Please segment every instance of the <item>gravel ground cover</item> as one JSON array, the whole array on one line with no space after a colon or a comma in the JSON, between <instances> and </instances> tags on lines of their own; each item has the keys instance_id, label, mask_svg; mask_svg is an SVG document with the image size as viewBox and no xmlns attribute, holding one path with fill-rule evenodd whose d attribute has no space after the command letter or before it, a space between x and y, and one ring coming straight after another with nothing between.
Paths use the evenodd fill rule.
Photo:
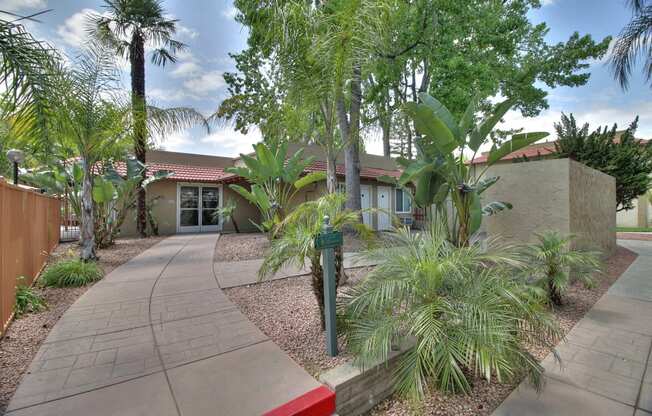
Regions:
<instances>
[{"instance_id":1,"label":"gravel ground cover","mask_svg":"<svg viewBox=\"0 0 652 416\"><path fill-rule=\"evenodd\" d=\"M38 313L27 314L13 321L4 336L0 341L0 414L3 414L23 374L26 370L52 327L74 301L92 286L88 286L76 288L36 288L35 290L43 296L48 306L46 310ZM154 237L145 239L117 239L115 245L109 248L98 250L99 264L106 274L148 248L161 241L165 237ZM79 254L79 246L75 243L63 243L58 246L49 257L48 264L64 258L74 257Z\"/></svg>"},{"instance_id":2,"label":"gravel ground cover","mask_svg":"<svg viewBox=\"0 0 652 416\"><path fill-rule=\"evenodd\" d=\"M217 244L214 258L216 262L225 262L249 260L263 258L265 250L269 247L270 243L266 236L260 233L242 233L238 234L222 234ZM344 240L344 252L355 252L360 251L363 245L359 239L353 236L345 235Z\"/></svg>"},{"instance_id":3,"label":"gravel ground cover","mask_svg":"<svg viewBox=\"0 0 652 416\"><path fill-rule=\"evenodd\" d=\"M342 346L343 354L332 359L325 352L325 337L320 327L318 307L311 289L309 276L302 276L225 290L227 295L238 305L244 314L300 365L315 377L350 358ZM370 413L374 416L442 415L451 416L465 416L488 415L508 396L518 383L490 384L478 378L470 395L449 395L434 391L420 407L399 398L391 398L381 403ZM579 284L572 285L564 299L566 304L554 311L564 332L568 332L584 315L636 258L636 253L619 246L617 252L604 263L604 274L593 289L588 289ZM354 284L366 274L369 269L349 269L351 280L346 284ZM547 351L530 350L540 360L546 357Z\"/></svg>"}]
</instances>

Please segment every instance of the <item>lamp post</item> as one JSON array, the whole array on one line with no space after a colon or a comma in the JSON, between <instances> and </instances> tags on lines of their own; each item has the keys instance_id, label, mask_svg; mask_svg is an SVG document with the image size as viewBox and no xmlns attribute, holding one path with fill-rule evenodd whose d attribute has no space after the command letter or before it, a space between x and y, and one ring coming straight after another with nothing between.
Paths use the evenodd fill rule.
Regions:
<instances>
[{"instance_id":1,"label":"lamp post","mask_svg":"<svg viewBox=\"0 0 652 416\"><path fill-rule=\"evenodd\" d=\"M21 150L15 149L10 149L7 153L7 157L9 161L13 163L13 181L14 185L18 185L18 164L23 162L25 158L24 154Z\"/></svg>"}]
</instances>

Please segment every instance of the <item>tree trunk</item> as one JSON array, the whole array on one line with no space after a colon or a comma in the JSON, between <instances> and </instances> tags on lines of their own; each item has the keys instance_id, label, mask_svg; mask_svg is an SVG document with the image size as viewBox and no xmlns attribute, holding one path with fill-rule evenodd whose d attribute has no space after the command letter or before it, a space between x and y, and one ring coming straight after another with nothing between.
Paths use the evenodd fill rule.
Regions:
<instances>
[{"instance_id":1,"label":"tree trunk","mask_svg":"<svg viewBox=\"0 0 652 416\"><path fill-rule=\"evenodd\" d=\"M548 284L548 290L549 298L553 305L557 306L561 306L563 303L562 296L561 294L554 286L552 277L549 277Z\"/></svg>"},{"instance_id":2,"label":"tree trunk","mask_svg":"<svg viewBox=\"0 0 652 416\"><path fill-rule=\"evenodd\" d=\"M132 112L134 127L134 149L135 155L138 161L144 164L146 163L147 130L146 121L145 73L145 63L144 40L140 32L136 30L132 36L130 51L131 81L132 95ZM142 173L142 181L139 183L137 205L137 229L140 237L146 237L147 233L147 209L146 192L144 188L140 185L146 177L146 168Z\"/></svg>"},{"instance_id":3,"label":"tree trunk","mask_svg":"<svg viewBox=\"0 0 652 416\"><path fill-rule=\"evenodd\" d=\"M320 254L317 254L315 257L311 258L311 280L313 292L316 298L319 307L321 328L323 330L325 330L325 320L324 311L325 307L324 302L324 293L323 270L320 263Z\"/></svg>"},{"instance_id":4,"label":"tree trunk","mask_svg":"<svg viewBox=\"0 0 652 416\"><path fill-rule=\"evenodd\" d=\"M359 66L355 66L353 70L353 77L351 81L351 101L348 136L345 148L345 164L346 186L347 197L346 208L358 212L361 208L360 179L360 157L359 153L360 143L360 139L359 135L360 125L361 89L361 70Z\"/></svg>"},{"instance_id":5,"label":"tree trunk","mask_svg":"<svg viewBox=\"0 0 652 416\"><path fill-rule=\"evenodd\" d=\"M93 209L91 167L84 160L84 172L82 186L82 206L80 230L81 244L81 249L80 258L84 261L94 260L97 258L95 251L94 218Z\"/></svg>"},{"instance_id":6,"label":"tree trunk","mask_svg":"<svg viewBox=\"0 0 652 416\"><path fill-rule=\"evenodd\" d=\"M345 273L344 264L344 258L342 245L334 249L335 255L336 284L336 288L347 283L348 279L348 275Z\"/></svg>"},{"instance_id":7,"label":"tree trunk","mask_svg":"<svg viewBox=\"0 0 652 416\"><path fill-rule=\"evenodd\" d=\"M335 152L329 149L327 155L327 165L326 174L327 190L329 194L335 193L337 190L336 162L336 156Z\"/></svg>"}]
</instances>

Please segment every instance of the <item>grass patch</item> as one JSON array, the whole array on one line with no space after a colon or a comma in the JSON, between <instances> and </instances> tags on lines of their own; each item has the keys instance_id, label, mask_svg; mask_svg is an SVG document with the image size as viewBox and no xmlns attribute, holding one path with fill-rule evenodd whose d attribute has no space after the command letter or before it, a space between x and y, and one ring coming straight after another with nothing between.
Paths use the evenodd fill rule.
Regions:
<instances>
[{"instance_id":1,"label":"grass patch","mask_svg":"<svg viewBox=\"0 0 652 416\"><path fill-rule=\"evenodd\" d=\"M64 287L83 286L98 280L102 278L103 273L100 267L94 262L84 262L79 259L73 259L60 261L48 267L41 276L41 283L46 286Z\"/></svg>"},{"instance_id":2,"label":"grass patch","mask_svg":"<svg viewBox=\"0 0 652 416\"><path fill-rule=\"evenodd\" d=\"M652 232L652 228L648 227L618 227L616 228L617 232Z\"/></svg>"},{"instance_id":3,"label":"grass patch","mask_svg":"<svg viewBox=\"0 0 652 416\"><path fill-rule=\"evenodd\" d=\"M47 306L42 296L36 292L33 288L23 283L25 278L22 276L18 278L18 283L16 287L16 300L14 308L17 317L26 313L35 312L39 312L45 309Z\"/></svg>"}]
</instances>

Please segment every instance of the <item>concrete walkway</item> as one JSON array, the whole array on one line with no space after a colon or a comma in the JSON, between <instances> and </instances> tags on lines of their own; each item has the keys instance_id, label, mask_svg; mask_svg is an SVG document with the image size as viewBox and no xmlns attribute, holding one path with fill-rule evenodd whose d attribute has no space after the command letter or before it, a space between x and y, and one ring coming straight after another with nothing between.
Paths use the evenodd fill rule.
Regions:
<instances>
[{"instance_id":1,"label":"concrete walkway","mask_svg":"<svg viewBox=\"0 0 652 416\"><path fill-rule=\"evenodd\" d=\"M578 322L568 335L567 342L558 348L562 361L561 368L550 355L544 361L547 383L539 396L525 381L511 394L495 412L494 416L548 415L553 416L652 416L652 362L649 357L652 346L652 241L625 241L619 240L619 244L637 252L639 257L595 305L583 319Z\"/></svg>"},{"instance_id":2,"label":"concrete walkway","mask_svg":"<svg viewBox=\"0 0 652 416\"><path fill-rule=\"evenodd\" d=\"M319 386L317 382L293 361L241 314L237 307L223 294L213 270L213 256L217 235L178 235L166 239L113 271L76 301L57 323L40 349L9 405L9 415L158 415L259 415Z\"/></svg>"},{"instance_id":3,"label":"concrete walkway","mask_svg":"<svg viewBox=\"0 0 652 416\"><path fill-rule=\"evenodd\" d=\"M254 259L252 260L226 262L215 262L215 266L216 275L221 288L228 288L252 284L259 283L257 274L263 262L263 259ZM309 267L307 265L302 268L294 266L287 266L280 270L273 276L265 280L275 280L302 275L310 273ZM366 259L359 258L358 253L350 253L344 253L344 266L346 269L354 267L365 267L375 265Z\"/></svg>"}]
</instances>

